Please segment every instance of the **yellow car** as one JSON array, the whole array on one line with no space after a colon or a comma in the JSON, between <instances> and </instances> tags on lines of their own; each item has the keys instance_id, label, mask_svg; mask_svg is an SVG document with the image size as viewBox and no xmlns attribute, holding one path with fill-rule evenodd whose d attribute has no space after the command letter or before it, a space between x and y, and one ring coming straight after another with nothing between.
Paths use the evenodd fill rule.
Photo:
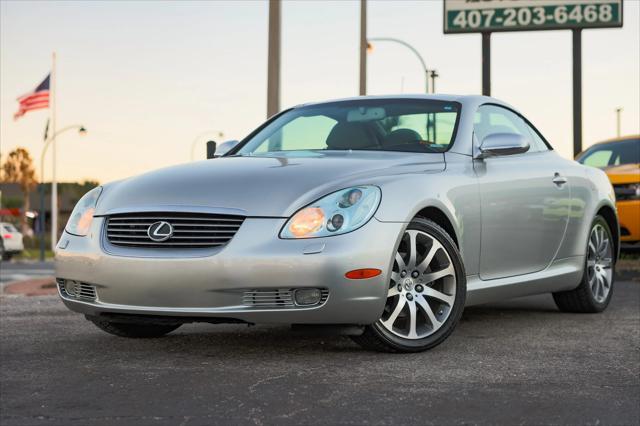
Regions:
<instances>
[{"instance_id":1,"label":"yellow car","mask_svg":"<svg viewBox=\"0 0 640 426\"><path fill-rule=\"evenodd\" d=\"M621 241L628 244L640 244L640 135L612 139L595 144L577 156L576 160L583 164L603 169L607 174L614 188L616 196L616 204L619 217Z\"/></svg>"}]
</instances>

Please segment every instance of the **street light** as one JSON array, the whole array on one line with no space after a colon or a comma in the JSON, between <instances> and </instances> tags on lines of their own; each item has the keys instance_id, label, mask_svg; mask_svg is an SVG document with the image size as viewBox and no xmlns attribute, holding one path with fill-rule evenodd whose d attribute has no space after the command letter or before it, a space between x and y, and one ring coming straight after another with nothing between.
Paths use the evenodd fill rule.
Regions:
<instances>
[{"instance_id":1,"label":"street light","mask_svg":"<svg viewBox=\"0 0 640 426\"><path fill-rule=\"evenodd\" d=\"M616 117L616 134L618 138L621 137L621 113L623 109L622 107L619 107L615 109Z\"/></svg>"},{"instance_id":2,"label":"street light","mask_svg":"<svg viewBox=\"0 0 640 426\"><path fill-rule=\"evenodd\" d=\"M44 227L45 212L44 201L45 196L44 191L44 171L45 157L49 146L56 140L57 136L69 130L78 129L78 133L84 136L87 132L86 128L82 125L70 125L59 130L46 139L44 145L41 156L41 165L40 170L41 174L40 193L40 215L39 219L41 237L40 240L40 261L44 261L45 254ZM55 248L57 236L57 202L52 195L52 222L51 237L52 251ZM56 216L56 220L53 222L54 213ZM54 209L56 210L55 214Z\"/></svg>"},{"instance_id":3,"label":"street light","mask_svg":"<svg viewBox=\"0 0 640 426\"><path fill-rule=\"evenodd\" d=\"M432 93L434 93L435 95L436 90L435 79L440 76L439 75L437 72L438 71L434 69L430 71L431 83L432 83L431 86Z\"/></svg>"},{"instance_id":4,"label":"street light","mask_svg":"<svg viewBox=\"0 0 640 426\"><path fill-rule=\"evenodd\" d=\"M221 131L215 130L208 130L197 135L195 139L193 141L191 145L191 152L190 157L191 161L194 161L195 157L195 149L197 144L202 138L208 134L211 134L216 133L219 138L223 138L225 134Z\"/></svg>"},{"instance_id":5,"label":"street light","mask_svg":"<svg viewBox=\"0 0 640 426\"><path fill-rule=\"evenodd\" d=\"M399 44L409 49L417 58L420 62L425 78L425 89L426 93L429 93L429 71L423 58L420 54L414 47L407 43L399 39L393 38L369 38L368 41L371 42L373 41L378 42L390 42L394 43ZM373 50L373 46L369 42L367 50L370 52Z\"/></svg>"}]
</instances>

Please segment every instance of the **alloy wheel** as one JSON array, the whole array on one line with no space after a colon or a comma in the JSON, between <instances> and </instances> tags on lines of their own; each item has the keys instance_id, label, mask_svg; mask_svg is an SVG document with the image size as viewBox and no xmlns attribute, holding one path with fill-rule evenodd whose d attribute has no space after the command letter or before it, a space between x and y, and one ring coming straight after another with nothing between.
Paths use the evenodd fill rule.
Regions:
<instances>
[{"instance_id":1,"label":"alloy wheel","mask_svg":"<svg viewBox=\"0 0 640 426\"><path fill-rule=\"evenodd\" d=\"M597 224L592 228L589 240L587 258L587 273L588 285L595 300L599 303L605 302L611 288L613 275L612 266L613 250L609 234L601 224Z\"/></svg>"},{"instance_id":2,"label":"alloy wheel","mask_svg":"<svg viewBox=\"0 0 640 426\"><path fill-rule=\"evenodd\" d=\"M384 312L379 322L385 329L400 337L413 340L422 339L431 335L441 328L451 313L456 296L456 275L454 265L448 252L438 240L426 232L415 230L408 230L404 233L395 258Z\"/></svg>"}]
</instances>

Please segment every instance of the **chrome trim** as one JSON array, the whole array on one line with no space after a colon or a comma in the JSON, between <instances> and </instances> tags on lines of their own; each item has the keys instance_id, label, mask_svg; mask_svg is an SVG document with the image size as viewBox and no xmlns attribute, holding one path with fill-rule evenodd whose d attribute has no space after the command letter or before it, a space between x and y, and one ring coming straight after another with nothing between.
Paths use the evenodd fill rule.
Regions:
<instances>
[{"instance_id":1,"label":"chrome trim","mask_svg":"<svg viewBox=\"0 0 640 426\"><path fill-rule=\"evenodd\" d=\"M242 209L217 207L183 205L166 205L158 204L156 205L150 205L131 207L112 208L101 214L94 215L94 217L103 217L117 214L132 213L160 212L193 213L231 215L242 216L246 217L248 215L246 211Z\"/></svg>"},{"instance_id":2,"label":"chrome trim","mask_svg":"<svg viewBox=\"0 0 640 426\"><path fill-rule=\"evenodd\" d=\"M285 308L316 307L323 305L327 300L329 296L329 290L325 288L320 288L321 296L319 303L308 305L301 305L296 303L294 295L295 291L305 288L300 288L253 289L244 292L242 298L243 304L247 306L263 308L274 308L272 309Z\"/></svg>"}]
</instances>

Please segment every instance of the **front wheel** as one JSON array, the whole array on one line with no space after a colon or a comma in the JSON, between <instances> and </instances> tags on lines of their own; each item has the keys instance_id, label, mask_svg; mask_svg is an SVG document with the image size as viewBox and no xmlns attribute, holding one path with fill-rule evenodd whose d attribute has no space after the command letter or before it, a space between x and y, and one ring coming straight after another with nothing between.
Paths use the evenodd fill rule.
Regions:
<instances>
[{"instance_id":1,"label":"front wheel","mask_svg":"<svg viewBox=\"0 0 640 426\"><path fill-rule=\"evenodd\" d=\"M366 326L363 335L352 337L357 343L367 349L390 352L419 352L435 347L446 339L452 332L461 317L466 297L466 281L463 263L457 247L445 230L430 220L416 218L409 225L403 235L396 254L389 284L386 304L381 317L376 323Z\"/></svg>"},{"instance_id":2,"label":"front wheel","mask_svg":"<svg viewBox=\"0 0 640 426\"><path fill-rule=\"evenodd\" d=\"M2 240L0 240L0 260L9 260L11 259L11 255L5 251L4 244Z\"/></svg>"},{"instance_id":3,"label":"front wheel","mask_svg":"<svg viewBox=\"0 0 640 426\"><path fill-rule=\"evenodd\" d=\"M100 329L110 334L121 337L134 338L155 338L163 336L171 332L180 327L181 324L142 324L121 322L109 321L99 317L87 316L87 319L90 321Z\"/></svg>"}]
</instances>

